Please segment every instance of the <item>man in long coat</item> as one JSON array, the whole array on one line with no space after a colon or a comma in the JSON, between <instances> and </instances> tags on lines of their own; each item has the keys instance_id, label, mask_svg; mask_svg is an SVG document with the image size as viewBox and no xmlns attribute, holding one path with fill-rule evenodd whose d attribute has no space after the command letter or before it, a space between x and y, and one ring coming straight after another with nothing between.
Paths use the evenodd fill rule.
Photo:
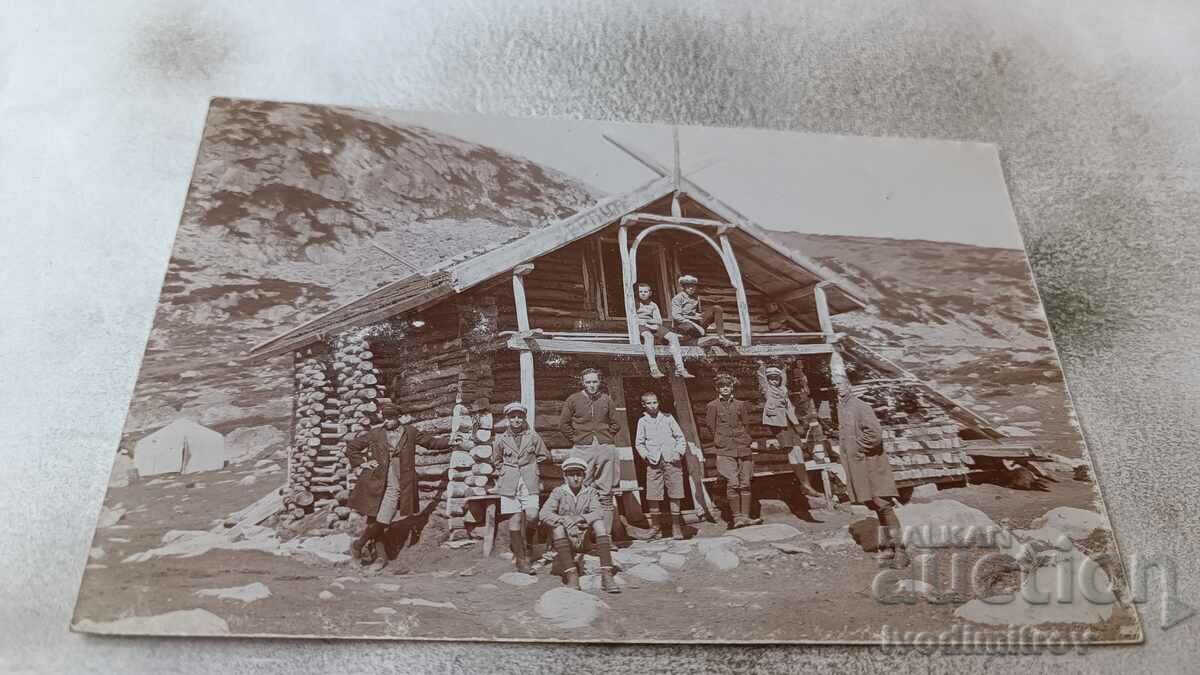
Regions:
<instances>
[{"instance_id":1,"label":"man in long coat","mask_svg":"<svg viewBox=\"0 0 1200 675\"><path fill-rule=\"evenodd\" d=\"M392 522L416 515L419 510L415 458L417 445L432 449L446 449L450 447L449 437L437 436L399 422L399 410L393 403L385 402L379 407L383 422L349 442L346 454L352 466L362 468L350 497L349 506L368 518L368 523L363 533L351 544L351 551L356 559L361 557L363 549L373 541L376 558L371 571L380 572L388 563L388 553L384 536Z\"/></svg>"},{"instance_id":2,"label":"man in long coat","mask_svg":"<svg viewBox=\"0 0 1200 675\"><path fill-rule=\"evenodd\" d=\"M871 406L853 395L851 383L842 376L835 381L838 398L838 423L840 459L846 473L848 493L852 502L864 505L875 512L881 525L879 547L886 557L890 553L892 567L899 569L908 566L908 557L903 548L900 536L900 522L895 512L895 504L898 494L891 467L883 447L881 426Z\"/></svg>"}]
</instances>

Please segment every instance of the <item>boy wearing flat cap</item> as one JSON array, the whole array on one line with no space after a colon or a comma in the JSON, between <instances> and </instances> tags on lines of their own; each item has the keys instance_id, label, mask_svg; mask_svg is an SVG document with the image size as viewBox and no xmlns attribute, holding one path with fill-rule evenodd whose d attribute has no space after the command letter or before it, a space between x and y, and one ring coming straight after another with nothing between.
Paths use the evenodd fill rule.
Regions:
<instances>
[{"instance_id":1,"label":"boy wearing flat cap","mask_svg":"<svg viewBox=\"0 0 1200 675\"><path fill-rule=\"evenodd\" d=\"M576 553L582 553L588 532L593 534L601 567L601 584L604 591L611 593L622 592L613 577L612 542L610 534L606 527L596 488L592 485L584 485L584 477L589 467L585 461L576 457L568 457L562 465L564 483L553 490L540 511L540 520L552 530L553 544L557 554L554 571L563 575L564 583L573 589L580 589L579 580L580 571L576 563Z\"/></svg>"},{"instance_id":2,"label":"boy wearing flat cap","mask_svg":"<svg viewBox=\"0 0 1200 675\"><path fill-rule=\"evenodd\" d=\"M503 407L508 428L497 437L493 447L492 465L499 469L497 484L501 515L509 515L509 538L516 568L522 573L533 574L529 558L532 545L532 535L536 532L541 488L538 464L549 460L549 451L541 436L527 425L527 408L519 402L512 402Z\"/></svg>"},{"instance_id":3,"label":"boy wearing flat cap","mask_svg":"<svg viewBox=\"0 0 1200 675\"><path fill-rule=\"evenodd\" d=\"M716 378L717 399L709 402L706 408L706 421L713 438L714 449L717 457L717 471L726 484L726 492L731 518L731 528L761 524L763 520L750 517L752 503L751 484L753 473L752 439L749 430L750 417L748 404L734 397L736 381L732 375L722 374Z\"/></svg>"},{"instance_id":4,"label":"boy wearing flat cap","mask_svg":"<svg viewBox=\"0 0 1200 675\"><path fill-rule=\"evenodd\" d=\"M712 342L731 348L735 344L724 336L723 310L719 304L713 303L709 308L702 308L702 302L698 296L698 278L691 275L680 276L678 282L682 290L672 298L670 317L673 323L673 331L685 338L697 338L703 347ZM708 337L706 328L710 323L714 325L715 335Z\"/></svg>"},{"instance_id":5,"label":"boy wearing flat cap","mask_svg":"<svg viewBox=\"0 0 1200 675\"><path fill-rule=\"evenodd\" d=\"M388 565L389 553L384 536L393 522L406 519L418 513L419 507L415 458L417 445L430 449L448 449L451 444L448 436L437 436L400 422L398 406L386 401L379 406L382 422L348 443L346 454L351 466L360 468L360 473L347 505L369 519L364 532L351 545L351 554L360 560L365 547L374 541L375 560L370 569L376 574Z\"/></svg>"}]
</instances>

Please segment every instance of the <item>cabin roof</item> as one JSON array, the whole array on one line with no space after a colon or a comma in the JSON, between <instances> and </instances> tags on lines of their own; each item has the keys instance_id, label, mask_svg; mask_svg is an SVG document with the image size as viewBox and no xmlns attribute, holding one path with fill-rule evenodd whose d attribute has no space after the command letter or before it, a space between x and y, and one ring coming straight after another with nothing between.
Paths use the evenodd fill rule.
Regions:
<instances>
[{"instance_id":1,"label":"cabin roof","mask_svg":"<svg viewBox=\"0 0 1200 675\"><path fill-rule=\"evenodd\" d=\"M533 260L596 233L625 216L676 193L675 179L664 175L629 192L608 197L587 208L516 239L482 252L477 251L441 261L422 271L403 276L303 324L252 347L250 355L260 357L274 356L311 344L324 336L429 306ZM744 279L776 298L824 281L831 314L866 308L864 291L827 268L775 241L767 231L687 179L680 179L679 188L690 201L731 226L728 232L738 257ZM786 307L807 302L799 292L795 300L780 300Z\"/></svg>"}]
</instances>

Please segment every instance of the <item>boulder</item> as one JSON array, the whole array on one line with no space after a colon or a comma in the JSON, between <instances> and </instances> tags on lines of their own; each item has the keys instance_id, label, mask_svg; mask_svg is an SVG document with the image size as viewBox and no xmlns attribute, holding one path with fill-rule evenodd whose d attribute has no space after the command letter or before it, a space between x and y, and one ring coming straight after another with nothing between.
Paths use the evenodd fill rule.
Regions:
<instances>
[{"instance_id":1,"label":"boulder","mask_svg":"<svg viewBox=\"0 0 1200 675\"><path fill-rule=\"evenodd\" d=\"M743 557L751 560L758 561L768 560L784 554L772 547L767 548L763 548L753 549L744 553Z\"/></svg>"},{"instance_id":2,"label":"boulder","mask_svg":"<svg viewBox=\"0 0 1200 675\"><path fill-rule=\"evenodd\" d=\"M622 567L631 567L651 562L655 559L629 550L615 550L612 554L613 560Z\"/></svg>"},{"instance_id":3,"label":"boulder","mask_svg":"<svg viewBox=\"0 0 1200 675\"><path fill-rule=\"evenodd\" d=\"M238 483L241 486L253 486L257 481L257 477L252 474L241 479Z\"/></svg>"},{"instance_id":4,"label":"boulder","mask_svg":"<svg viewBox=\"0 0 1200 675\"><path fill-rule=\"evenodd\" d=\"M807 553L808 551L804 547L789 543L773 542L771 546L780 551L786 554L792 555L796 554Z\"/></svg>"},{"instance_id":5,"label":"boulder","mask_svg":"<svg viewBox=\"0 0 1200 675\"><path fill-rule=\"evenodd\" d=\"M670 580L670 574L667 570L655 563L651 562L647 562L633 566L625 572L632 576L649 582L662 583Z\"/></svg>"},{"instance_id":6,"label":"boulder","mask_svg":"<svg viewBox=\"0 0 1200 675\"><path fill-rule=\"evenodd\" d=\"M335 598L335 595L331 592L327 590L322 590L318 595L318 599L325 601L331 600Z\"/></svg>"},{"instance_id":7,"label":"boulder","mask_svg":"<svg viewBox=\"0 0 1200 675\"><path fill-rule=\"evenodd\" d=\"M870 518L857 521L848 526L848 531L854 542L860 546L866 552L875 552L879 550L879 530L880 524L878 520L874 518Z\"/></svg>"},{"instance_id":8,"label":"boulder","mask_svg":"<svg viewBox=\"0 0 1200 675\"><path fill-rule=\"evenodd\" d=\"M725 571L731 570L735 568L740 564L740 560L737 554L729 548L714 547L705 552L705 558L709 565L718 570Z\"/></svg>"},{"instance_id":9,"label":"boulder","mask_svg":"<svg viewBox=\"0 0 1200 675\"><path fill-rule=\"evenodd\" d=\"M398 613L396 609L390 607L382 606L383 607L378 607L373 610L373 613L377 615L393 615Z\"/></svg>"},{"instance_id":10,"label":"boulder","mask_svg":"<svg viewBox=\"0 0 1200 675\"><path fill-rule=\"evenodd\" d=\"M608 605L589 593L565 587L560 587L544 592L535 605L535 611L546 622L559 629L573 629L588 626L598 618L602 610L607 609Z\"/></svg>"},{"instance_id":11,"label":"boulder","mask_svg":"<svg viewBox=\"0 0 1200 675\"><path fill-rule=\"evenodd\" d=\"M927 499L935 497L939 491L938 485L935 483L927 483L915 486L910 497L916 499Z\"/></svg>"},{"instance_id":12,"label":"boulder","mask_svg":"<svg viewBox=\"0 0 1200 675\"><path fill-rule=\"evenodd\" d=\"M663 552L658 559L658 564L664 568L677 570L683 568L686 563L686 557L675 553Z\"/></svg>"},{"instance_id":13,"label":"boulder","mask_svg":"<svg viewBox=\"0 0 1200 675\"><path fill-rule=\"evenodd\" d=\"M601 577L597 574L591 574L580 577L580 585L582 590L591 593L602 591ZM613 578L618 586L626 586L628 582L626 578L622 575L617 575Z\"/></svg>"},{"instance_id":14,"label":"boulder","mask_svg":"<svg viewBox=\"0 0 1200 675\"><path fill-rule=\"evenodd\" d=\"M273 425L260 425L252 427L239 428L226 435L225 440L226 449L231 463L244 462L285 446L287 442L287 435Z\"/></svg>"},{"instance_id":15,"label":"boulder","mask_svg":"<svg viewBox=\"0 0 1200 675\"><path fill-rule=\"evenodd\" d=\"M247 603L270 597L271 593L268 587L260 582L255 582L243 586L217 589L204 589L196 592L196 595L204 597L216 597L220 599L238 600Z\"/></svg>"},{"instance_id":16,"label":"boulder","mask_svg":"<svg viewBox=\"0 0 1200 675\"><path fill-rule=\"evenodd\" d=\"M127 487L129 484L137 479L138 475L131 457L125 454L118 454L115 460L110 474L109 487Z\"/></svg>"},{"instance_id":17,"label":"boulder","mask_svg":"<svg viewBox=\"0 0 1200 675\"><path fill-rule=\"evenodd\" d=\"M791 507L785 501L777 499L760 499L758 503L760 515L773 514L791 514Z\"/></svg>"},{"instance_id":18,"label":"boulder","mask_svg":"<svg viewBox=\"0 0 1200 675\"><path fill-rule=\"evenodd\" d=\"M119 522L123 518L127 511L119 506L110 509L106 506L102 506L100 512L97 523L97 529L111 527Z\"/></svg>"},{"instance_id":19,"label":"boulder","mask_svg":"<svg viewBox=\"0 0 1200 675\"><path fill-rule=\"evenodd\" d=\"M722 536L711 538L702 538L690 540L700 552L706 554L710 551L716 549L727 549L739 547L741 541L731 536Z\"/></svg>"},{"instance_id":20,"label":"boulder","mask_svg":"<svg viewBox=\"0 0 1200 675\"><path fill-rule=\"evenodd\" d=\"M793 538L802 534L799 530L789 525L780 523L768 523L760 525L745 527L734 530L729 533L731 536L746 542L758 543L784 540Z\"/></svg>"},{"instance_id":21,"label":"boulder","mask_svg":"<svg viewBox=\"0 0 1200 675\"><path fill-rule=\"evenodd\" d=\"M947 546L962 542L964 538L979 541L1000 531L1000 527L984 512L956 501L948 499L938 499L925 503L911 503L896 510L903 529L902 535L906 544L921 546Z\"/></svg>"},{"instance_id":22,"label":"boulder","mask_svg":"<svg viewBox=\"0 0 1200 675\"><path fill-rule=\"evenodd\" d=\"M498 580L509 585L521 587L537 584L537 578L530 575L518 572L508 572L501 575Z\"/></svg>"},{"instance_id":23,"label":"boulder","mask_svg":"<svg viewBox=\"0 0 1200 675\"><path fill-rule=\"evenodd\" d=\"M113 621L101 622L84 619L74 624L73 628L81 632L120 635L174 635L189 636L212 635L230 635L228 624L222 618L204 609L191 609L174 611L158 615L141 617L127 617Z\"/></svg>"},{"instance_id":24,"label":"boulder","mask_svg":"<svg viewBox=\"0 0 1200 675\"><path fill-rule=\"evenodd\" d=\"M1073 548L1070 552L1050 551L1041 554L1040 566L1024 576L1020 592L1014 593L1007 602L1004 596L989 597L990 602L977 598L962 605L955 612L955 617L981 624L1003 626L1035 625L1044 623L1065 624L1094 624L1106 621L1111 617L1114 603L1101 595L1110 587L1110 579L1101 567L1093 564L1083 552ZM1060 574L1065 578L1076 580L1089 578L1091 600L1078 588L1072 588L1069 597L1065 591L1060 593ZM1029 602L1044 594L1048 594L1049 602ZM1073 565L1074 571L1068 574L1058 568L1064 565ZM1085 563L1089 565L1088 569L1082 568Z\"/></svg>"},{"instance_id":25,"label":"boulder","mask_svg":"<svg viewBox=\"0 0 1200 675\"><path fill-rule=\"evenodd\" d=\"M1058 507L1049 511L1042 517L1034 520L1031 524L1034 529L1049 527L1056 529L1064 533L1073 540L1086 539L1095 529L1110 529L1102 516L1096 512L1070 507Z\"/></svg>"}]
</instances>

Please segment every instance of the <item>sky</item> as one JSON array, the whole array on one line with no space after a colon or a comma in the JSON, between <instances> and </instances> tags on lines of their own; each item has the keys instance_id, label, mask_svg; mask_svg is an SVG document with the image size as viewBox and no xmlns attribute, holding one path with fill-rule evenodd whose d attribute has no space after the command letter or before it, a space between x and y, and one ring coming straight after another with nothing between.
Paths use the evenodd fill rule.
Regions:
<instances>
[{"instance_id":1,"label":"sky","mask_svg":"<svg viewBox=\"0 0 1200 675\"><path fill-rule=\"evenodd\" d=\"M750 129L680 126L680 164L686 177L768 229L829 234L948 241L988 247L1023 248L994 144L934 140L856 137ZM623 193L657 176L603 138L604 133L671 168L674 155L671 126L602 122L557 118L522 119L492 116L417 112L379 111L390 118L427 127L520 156L565 173L607 193Z\"/></svg>"}]
</instances>

